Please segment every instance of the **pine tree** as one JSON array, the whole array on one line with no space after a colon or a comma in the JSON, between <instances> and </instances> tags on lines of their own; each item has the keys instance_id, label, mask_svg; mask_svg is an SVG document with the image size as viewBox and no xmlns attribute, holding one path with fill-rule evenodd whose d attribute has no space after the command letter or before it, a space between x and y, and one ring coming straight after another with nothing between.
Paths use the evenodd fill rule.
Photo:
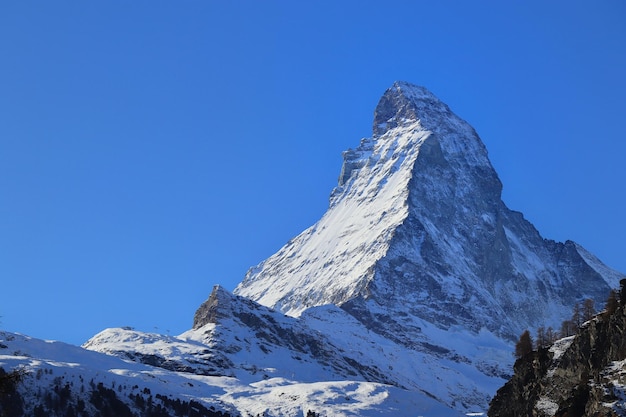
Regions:
<instances>
[{"instance_id":1,"label":"pine tree","mask_svg":"<svg viewBox=\"0 0 626 417\"><path fill-rule=\"evenodd\" d=\"M606 302L605 309L607 315L610 316L616 311L619 305L619 298L620 296L617 290L613 289L610 292Z\"/></svg>"},{"instance_id":2,"label":"pine tree","mask_svg":"<svg viewBox=\"0 0 626 417\"><path fill-rule=\"evenodd\" d=\"M28 373L24 368L17 368L7 373L3 368L0 367L0 394L10 391L14 389L16 385L20 383Z\"/></svg>"},{"instance_id":3,"label":"pine tree","mask_svg":"<svg viewBox=\"0 0 626 417\"><path fill-rule=\"evenodd\" d=\"M582 307L582 321L585 322L592 319L595 314L595 303L593 299L588 298L584 300Z\"/></svg>"},{"instance_id":4,"label":"pine tree","mask_svg":"<svg viewBox=\"0 0 626 417\"><path fill-rule=\"evenodd\" d=\"M27 373L24 368L18 368L6 373L5 368L0 367L0 415L13 416L19 416L23 415L23 400L17 389L18 384L22 383L23 380Z\"/></svg>"},{"instance_id":5,"label":"pine tree","mask_svg":"<svg viewBox=\"0 0 626 417\"><path fill-rule=\"evenodd\" d=\"M537 350L542 349L548 346L548 342L546 338L546 329L542 326L537 329L537 338L535 341L535 345L537 346Z\"/></svg>"},{"instance_id":6,"label":"pine tree","mask_svg":"<svg viewBox=\"0 0 626 417\"><path fill-rule=\"evenodd\" d=\"M576 327L577 328L581 326L583 322L582 317L581 307L579 303L575 303L572 314L572 318L571 320Z\"/></svg>"},{"instance_id":7,"label":"pine tree","mask_svg":"<svg viewBox=\"0 0 626 417\"><path fill-rule=\"evenodd\" d=\"M622 279L621 281L620 279L620 284L619 299L621 303L626 303L626 279Z\"/></svg>"},{"instance_id":8,"label":"pine tree","mask_svg":"<svg viewBox=\"0 0 626 417\"><path fill-rule=\"evenodd\" d=\"M545 333L546 345L551 345L558 339L558 335L550 325L546 330Z\"/></svg>"},{"instance_id":9,"label":"pine tree","mask_svg":"<svg viewBox=\"0 0 626 417\"><path fill-rule=\"evenodd\" d=\"M576 332L576 327L573 321L571 320L566 320L562 322L560 332L560 336L563 337L568 337L574 335Z\"/></svg>"},{"instance_id":10,"label":"pine tree","mask_svg":"<svg viewBox=\"0 0 626 417\"><path fill-rule=\"evenodd\" d=\"M531 352L532 352L533 348L533 342L529 331L525 330L521 335L518 342L516 343L515 350L515 354L516 358L520 358L526 355Z\"/></svg>"}]
</instances>

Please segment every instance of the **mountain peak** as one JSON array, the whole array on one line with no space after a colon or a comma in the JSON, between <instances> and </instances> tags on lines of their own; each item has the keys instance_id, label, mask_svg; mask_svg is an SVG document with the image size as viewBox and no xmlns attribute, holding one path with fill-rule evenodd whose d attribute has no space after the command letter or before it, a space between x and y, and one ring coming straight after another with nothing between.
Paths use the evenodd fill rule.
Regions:
<instances>
[{"instance_id":1,"label":"mountain peak","mask_svg":"<svg viewBox=\"0 0 626 417\"><path fill-rule=\"evenodd\" d=\"M391 87L387 89L379 101L374 113L373 132L373 136L381 136L388 131L404 124L419 121L427 128L432 128L437 125L440 117L432 117L436 115L450 114L451 112L447 105L441 101L432 93L424 87L401 81L396 81Z\"/></svg>"},{"instance_id":2,"label":"mountain peak","mask_svg":"<svg viewBox=\"0 0 626 417\"><path fill-rule=\"evenodd\" d=\"M216 323L219 317L228 317L229 314L228 310L230 307L230 301L232 297L224 288L219 285L215 285L209 297L197 310L194 316L193 329L197 329L209 323Z\"/></svg>"},{"instance_id":3,"label":"mountain peak","mask_svg":"<svg viewBox=\"0 0 626 417\"><path fill-rule=\"evenodd\" d=\"M462 389L442 387L438 398L450 398L448 404L485 405L511 364L510 350L517 336L526 328L555 327L570 314L572 305L587 297L602 302L624 275L611 270L577 244L547 241L522 214L509 209L501 199L502 184L489 160L487 150L474 129L425 88L397 81L381 97L374 114L374 137L362 139L358 147L346 151L338 185L333 192L328 210L318 222L292 239L275 254L250 270L233 293L307 322L315 309L332 303L378 337L416 355L426 355L447 368L451 361L466 364L484 375L477 380L468 373ZM423 360L416 359L413 369L423 369ZM461 339L468 341L467 349L457 342ZM493 349L495 339L500 347Z\"/></svg>"}]
</instances>

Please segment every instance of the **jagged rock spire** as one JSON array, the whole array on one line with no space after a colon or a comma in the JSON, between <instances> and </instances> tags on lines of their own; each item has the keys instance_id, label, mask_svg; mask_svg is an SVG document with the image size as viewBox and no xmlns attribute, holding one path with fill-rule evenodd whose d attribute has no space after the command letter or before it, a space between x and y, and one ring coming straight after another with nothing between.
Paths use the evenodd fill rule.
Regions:
<instances>
[{"instance_id":1,"label":"jagged rock spire","mask_svg":"<svg viewBox=\"0 0 626 417\"><path fill-rule=\"evenodd\" d=\"M428 90L424 87L419 86L401 81L396 81L382 96L374 112L373 133L375 137L382 136L388 131L399 126L420 120L423 126L429 129L435 127L434 122L442 116L451 114L449 107Z\"/></svg>"},{"instance_id":2,"label":"jagged rock spire","mask_svg":"<svg viewBox=\"0 0 626 417\"><path fill-rule=\"evenodd\" d=\"M216 323L218 318L227 317L231 298L227 292L219 285L215 285L210 295L206 301L202 303L195 313L193 323L193 329L197 329L209 323Z\"/></svg>"}]
</instances>

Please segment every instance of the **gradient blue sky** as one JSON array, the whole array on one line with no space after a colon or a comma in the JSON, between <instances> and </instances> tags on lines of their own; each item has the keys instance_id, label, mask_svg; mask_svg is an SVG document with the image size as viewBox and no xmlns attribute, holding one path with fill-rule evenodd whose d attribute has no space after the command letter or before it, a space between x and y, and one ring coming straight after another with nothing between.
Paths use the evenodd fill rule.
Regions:
<instances>
[{"instance_id":1,"label":"gradient blue sky","mask_svg":"<svg viewBox=\"0 0 626 417\"><path fill-rule=\"evenodd\" d=\"M232 290L249 268L267 257L323 215L341 167L341 152L370 135L373 111L381 94L397 79L426 86L476 128L504 185L504 200L510 208L523 212L547 239L577 241L611 266L625 272L626 200L626 1L394 1L379 2L353 1L109 1L105 2L51 1L2 2L0 11L0 327L38 337L79 344L106 327L130 325L142 330L177 334L191 327L194 312L216 283Z\"/></svg>"}]
</instances>

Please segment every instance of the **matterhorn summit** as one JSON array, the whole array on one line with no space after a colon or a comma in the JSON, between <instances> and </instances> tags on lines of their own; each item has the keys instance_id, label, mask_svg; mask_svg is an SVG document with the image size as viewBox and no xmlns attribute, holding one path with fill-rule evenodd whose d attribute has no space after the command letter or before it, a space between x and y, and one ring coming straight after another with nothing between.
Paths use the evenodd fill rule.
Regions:
<instances>
[{"instance_id":1,"label":"matterhorn summit","mask_svg":"<svg viewBox=\"0 0 626 417\"><path fill-rule=\"evenodd\" d=\"M380 280L378 266L394 250L400 234L407 234L411 261L418 261L433 242L428 238L431 231L424 227L437 226L428 217L448 220L452 213L467 204L473 205L487 203L483 199L499 203L500 183L488 160L484 147L471 127L452 113L447 106L424 88L397 82L383 96L375 111L373 138L362 140L358 148L345 151L338 187L332 192L330 208L318 223L291 241L276 254L249 272L234 292L296 316L308 307L330 303L340 305L351 300L372 298L374 289L390 292L391 287ZM416 209L424 212L429 224L411 225L412 215ZM405 272L402 281L407 283L418 278ZM426 201L413 201L418 199L417 192L425 195ZM446 233L445 229L439 231L433 228L432 233ZM480 198L475 192L480 188Z\"/></svg>"},{"instance_id":2,"label":"matterhorn summit","mask_svg":"<svg viewBox=\"0 0 626 417\"><path fill-rule=\"evenodd\" d=\"M312 306L335 304L375 331L406 345L416 346L424 336L420 329L425 321L443 330L462 329L477 333L483 329L507 340L513 340L526 328L553 326L557 328L576 302L588 297L602 301L623 275L608 269L575 242L558 243L544 238L520 213L508 209L501 199L501 183L488 158L487 151L474 129L425 88L397 81L384 94L375 108L372 138L363 139L357 148L346 151L338 185L332 193L328 210L319 222L292 240L276 254L249 271L235 293L296 317ZM439 346L440 351L455 350L449 346Z\"/></svg>"}]
</instances>

